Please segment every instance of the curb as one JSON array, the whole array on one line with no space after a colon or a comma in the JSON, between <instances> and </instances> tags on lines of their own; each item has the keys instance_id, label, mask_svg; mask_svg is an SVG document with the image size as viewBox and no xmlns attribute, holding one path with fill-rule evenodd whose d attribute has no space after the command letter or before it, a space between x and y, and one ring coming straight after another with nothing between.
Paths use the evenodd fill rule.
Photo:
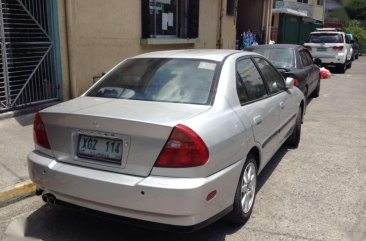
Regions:
<instances>
[{"instance_id":1,"label":"curb","mask_svg":"<svg viewBox=\"0 0 366 241\"><path fill-rule=\"evenodd\" d=\"M0 191L0 207L6 206L7 205L19 199L34 195L34 194L36 190L36 186L32 181L28 180L17 184L13 186Z\"/></svg>"}]
</instances>

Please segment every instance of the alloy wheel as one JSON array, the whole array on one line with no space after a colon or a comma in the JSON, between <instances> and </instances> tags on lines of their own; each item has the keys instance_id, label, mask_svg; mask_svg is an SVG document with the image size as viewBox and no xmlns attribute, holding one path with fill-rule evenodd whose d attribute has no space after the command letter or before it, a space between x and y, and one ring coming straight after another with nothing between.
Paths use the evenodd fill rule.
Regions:
<instances>
[{"instance_id":1,"label":"alloy wheel","mask_svg":"<svg viewBox=\"0 0 366 241\"><path fill-rule=\"evenodd\" d=\"M256 189L256 183L257 179L256 170L254 163L250 162L246 167L244 171L242 179L241 192L241 202L242 208L244 213L248 213L250 210L254 202L254 200Z\"/></svg>"}]
</instances>

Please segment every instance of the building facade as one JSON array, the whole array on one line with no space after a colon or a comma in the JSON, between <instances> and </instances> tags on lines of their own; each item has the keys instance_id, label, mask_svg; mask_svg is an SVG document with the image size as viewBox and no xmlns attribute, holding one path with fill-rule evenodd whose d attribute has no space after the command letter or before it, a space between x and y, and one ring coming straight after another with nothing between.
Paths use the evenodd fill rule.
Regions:
<instances>
[{"instance_id":1,"label":"building facade","mask_svg":"<svg viewBox=\"0 0 366 241\"><path fill-rule=\"evenodd\" d=\"M49 0L0 0L0 23L1 27L0 36L1 43L0 94L0 112L6 111L55 100L67 100L78 96L83 93L108 70L124 59L145 52L175 49L207 48L211 49L220 48L232 49L236 48L236 42L238 7L240 2L247 0L200 0ZM265 25L269 26L271 5L271 0L252 1L260 4L255 21L261 23L261 27L269 33L269 29Z\"/></svg>"},{"instance_id":2,"label":"building facade","mask_svg":"<svg viewBox=\"0 0 366 241\"><path fill-rule=\"evenodd\" d=\"M318 27L322 27L324 22L325 0L277 0L273 2L272 16L272 20L271 39L278 43L282 43L303 44L308 37L309 33Z\"/></svg>"}]
</instances>

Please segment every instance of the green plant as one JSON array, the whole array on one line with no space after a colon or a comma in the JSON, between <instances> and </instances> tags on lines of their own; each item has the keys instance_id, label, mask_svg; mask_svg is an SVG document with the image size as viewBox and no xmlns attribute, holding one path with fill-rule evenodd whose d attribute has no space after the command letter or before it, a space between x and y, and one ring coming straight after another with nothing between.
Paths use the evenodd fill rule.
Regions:
<instances>
[{"instance_id":1,"label":"green plant","mask_svg":"<svg viewBox=\"0 0 366 241\"><path fill-rule=\"evenodd\" d=\"M355 35L358 39L362 52L365 52L366 50L366 32L365 28L361 27L359 22L356 20L352 20L347 23L347 24L343 29L344 32L349 33Z\"/></svg>"}]
</instances>

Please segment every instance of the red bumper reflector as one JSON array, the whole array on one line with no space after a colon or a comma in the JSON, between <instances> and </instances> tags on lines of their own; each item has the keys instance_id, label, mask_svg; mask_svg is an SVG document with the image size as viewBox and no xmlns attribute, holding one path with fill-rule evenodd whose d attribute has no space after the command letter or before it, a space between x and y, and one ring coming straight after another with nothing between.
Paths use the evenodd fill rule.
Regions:
<instances>
[{"instance_id":1,"label":"red bumper reflector","mask_svg":"<svg viewBox=\"0 0 366 241\"><path fill-rule=\"evenodd\" d=\"M207 196L206 200L209 201L216 197L217 191L215 190L211 192L207 195Z\"/></svg>"}]
</instances>

